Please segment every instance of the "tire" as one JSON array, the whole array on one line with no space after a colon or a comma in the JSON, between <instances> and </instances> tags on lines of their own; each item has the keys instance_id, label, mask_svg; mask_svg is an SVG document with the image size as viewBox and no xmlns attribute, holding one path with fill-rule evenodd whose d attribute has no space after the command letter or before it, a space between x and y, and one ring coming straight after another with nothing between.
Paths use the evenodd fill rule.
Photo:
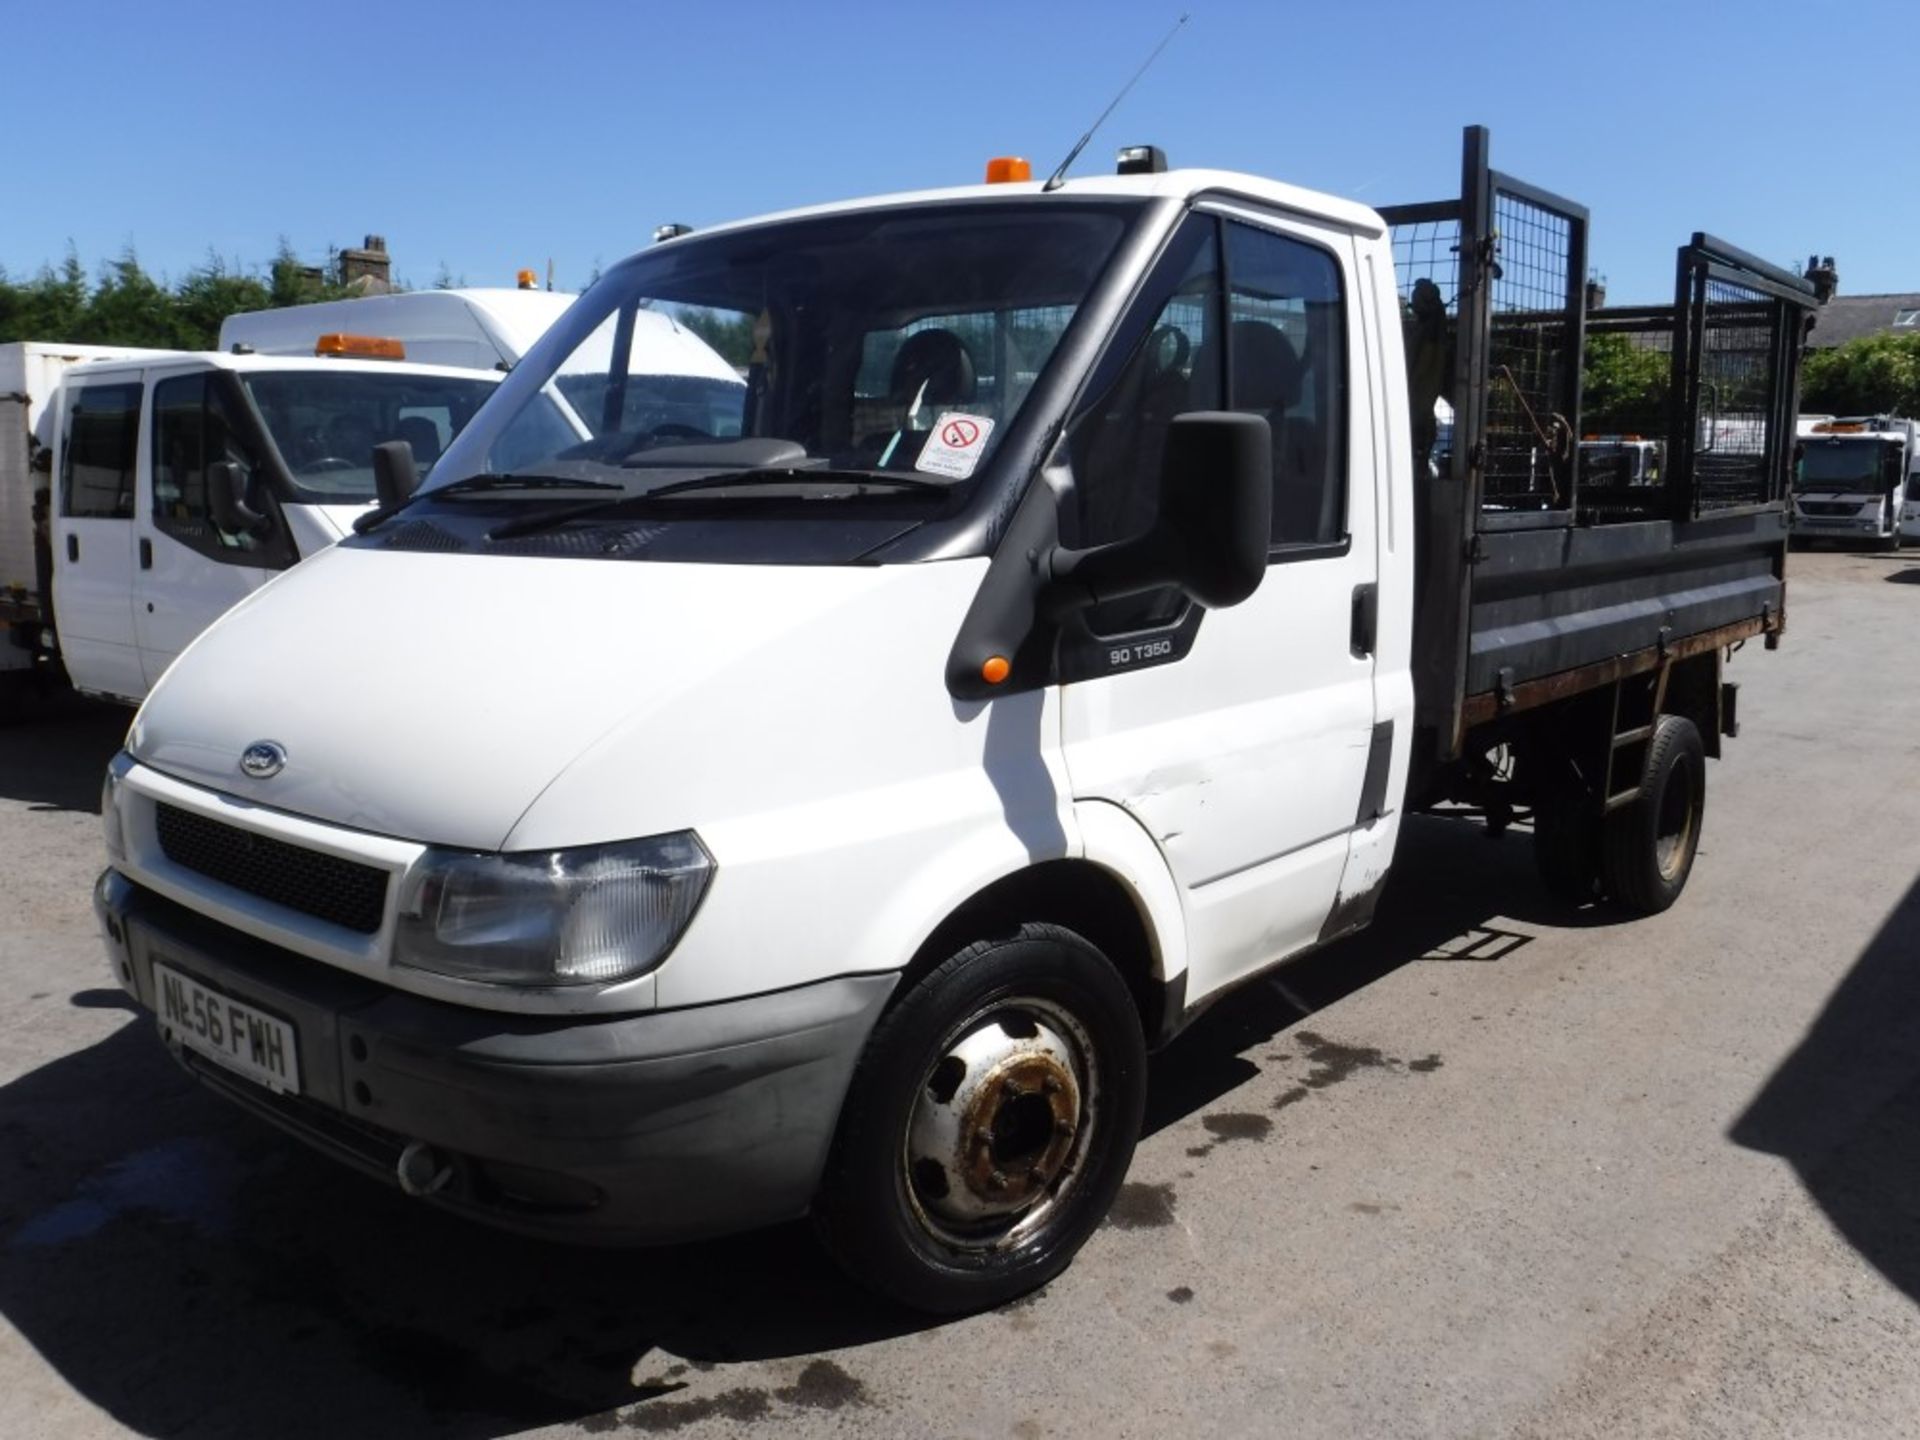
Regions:
<instances>
[{"instance_id":1,"label":"tire","mask_svg":"<svg viewBox=\"0 0 1920 1440\"><path fill-rule=\"evenodd\" d=\"M1639 797L1606 818L1602 864L1604 881L1613 900L1630 912L1646 916L1663 912L1673 904L1686 885L1699 842L1705 803L1705 751L1699 731L1690 719L1665 714L1658 719L1648 747Z\"/></svg>"},{"instance_id":2,"label":"tire","mask_svg":"<svg viewBox=\"0 0 1920 1440\"><path fill-rule=\"evenodd\" d=\"M1103 955L1080 936L1056 926L1029 923L1008 937L969 945L922 978L880 1019L852 1079L814 1211L815 1228L839 1266L865 1286L916 1310L953 1315L988 1308L1035 1289L1057 1276L1104 1218L1125 1176L1138 1138L1145 1101L1146 1054L1139 1013L1126 983Z\"/></svg>"}]
</instances>

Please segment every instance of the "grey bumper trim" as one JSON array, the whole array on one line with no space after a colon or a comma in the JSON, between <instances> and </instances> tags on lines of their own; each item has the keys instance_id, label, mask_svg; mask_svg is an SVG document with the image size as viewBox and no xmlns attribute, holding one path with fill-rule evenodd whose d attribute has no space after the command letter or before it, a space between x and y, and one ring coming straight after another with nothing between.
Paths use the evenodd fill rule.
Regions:
<instances>
[{"instance_id":1,"label":"grey bumper trim","mask_svg":"<svg viewBox=\"0 0 1920 1440\"><path fill-rule=\"evenodd\" d=\"M203 982L286 1018L299 1035L302 1096L284 1097L181 1056L212 1087L337 1157L391 1181L399 1150L416 1139L444 1151L455 1175L433 1201L520 1231L599 1242L648 1243L737 1231L804 1212L820 1177L853 1066L898 976L853 976L699 1008L621 1016L531 1017L476 1011L418 997L314 963L214 924L109 872L95 892L109 948L133 969L136 996L153 1010L152 964L157 955Z\"/></svg>"}]
</instances>

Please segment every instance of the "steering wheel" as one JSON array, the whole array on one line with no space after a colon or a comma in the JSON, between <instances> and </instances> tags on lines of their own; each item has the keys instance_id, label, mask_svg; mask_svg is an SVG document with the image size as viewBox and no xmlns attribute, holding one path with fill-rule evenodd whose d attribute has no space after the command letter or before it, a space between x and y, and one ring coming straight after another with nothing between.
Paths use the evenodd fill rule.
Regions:
<instances>
[{"instance_id":1,"label":"steering wheel","mask_svg":"<svg viewBox=\"0 0 1920 1440\"><path fill-rule=\"evenodd\" d=\"M1186 362L1191 352L1191 343L1185 331L1174 325L1168 324L1157 327L1148 338L1148 348L1153 360L1156 374L1163 375L1175 370Z\"/></svg>"},{"instance_id":2,"label":"steering wheel","mask_svg":"<svg viewBox=\"0 0 1920 1440\"><path fill-rule=\"evenodd\" d=\"M322 456L299 466L296 474L313 474L364 468L349 459L337 456Z\"/></svg>"}]
</instances>

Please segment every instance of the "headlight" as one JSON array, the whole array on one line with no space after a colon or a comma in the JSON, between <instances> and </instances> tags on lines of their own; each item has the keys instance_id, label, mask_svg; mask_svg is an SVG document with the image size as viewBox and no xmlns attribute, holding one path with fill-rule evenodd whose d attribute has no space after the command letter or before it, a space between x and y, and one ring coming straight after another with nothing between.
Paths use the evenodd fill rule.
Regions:
<instances>
[{"instance_id":1,"label":"headlight","mask_svg":"<svg viewBox=\"0 0 1920 1440\"><path fill-rule=\"evenodd\" d=\"M123 824L118 806L120 783L120 775L110 766L105 774L101 798L101 813L106 853L110 861L123 862L126 858Z\"/></svg>"},{"instance_id":2,"label":"headlight","mask_svg":"<svg viewBox=\"0 0 1920 1440\"><path fill-rule=\"evenodd\" d=\"M431 850L415 865L403 885L396 938L395 963L450 976L497 983L540 986L602 984L629 979L653 969L666 957L694 915L716 866L692 831L641 840L552 851L494 854Z\"/></svg>"}]
</instances>

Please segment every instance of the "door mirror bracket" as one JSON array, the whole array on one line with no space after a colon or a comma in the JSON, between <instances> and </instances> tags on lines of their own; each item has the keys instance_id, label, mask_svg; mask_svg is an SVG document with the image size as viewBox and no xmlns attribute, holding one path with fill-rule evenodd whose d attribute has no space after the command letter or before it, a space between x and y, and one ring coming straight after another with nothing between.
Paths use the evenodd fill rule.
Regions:
<instances>
[{"instance_id":1,"label":"door mirror bracket","mask_svg":"<svg viewBox=\"0 0 1920 1440\"><path fill-rule=\"evenodd\" d=\"M264 536L272 529L271 517L251 504L251 477L233 462L215 462L207 467L207 501L214 523L225 533Z\"/></svg>"},{"instance_id":2,"label":"door mirror bracket","mask_svg":"<svg viewBox=\"0 0 1920 1440\"><path fill-rule=\"evenodd\" d=\"M1259 586L1267 568L1272 506L1272 433L1264 417L1230 412L1195 412L1176 417L1168 427L1155 521L1145 532L1129 539L1078 550L1023 535L1020 514L1002 542L1002 551L967 616L947 663L948 688L957 699L980 699L1035 688L1050 681L1048 658L1059 622L1073 612L1112 600L1174 585L1203 608L1225 608L1242 602ZM1052 495L1029 494L1028 500L1053 505Z\"/></svg>"}]
</instances>

